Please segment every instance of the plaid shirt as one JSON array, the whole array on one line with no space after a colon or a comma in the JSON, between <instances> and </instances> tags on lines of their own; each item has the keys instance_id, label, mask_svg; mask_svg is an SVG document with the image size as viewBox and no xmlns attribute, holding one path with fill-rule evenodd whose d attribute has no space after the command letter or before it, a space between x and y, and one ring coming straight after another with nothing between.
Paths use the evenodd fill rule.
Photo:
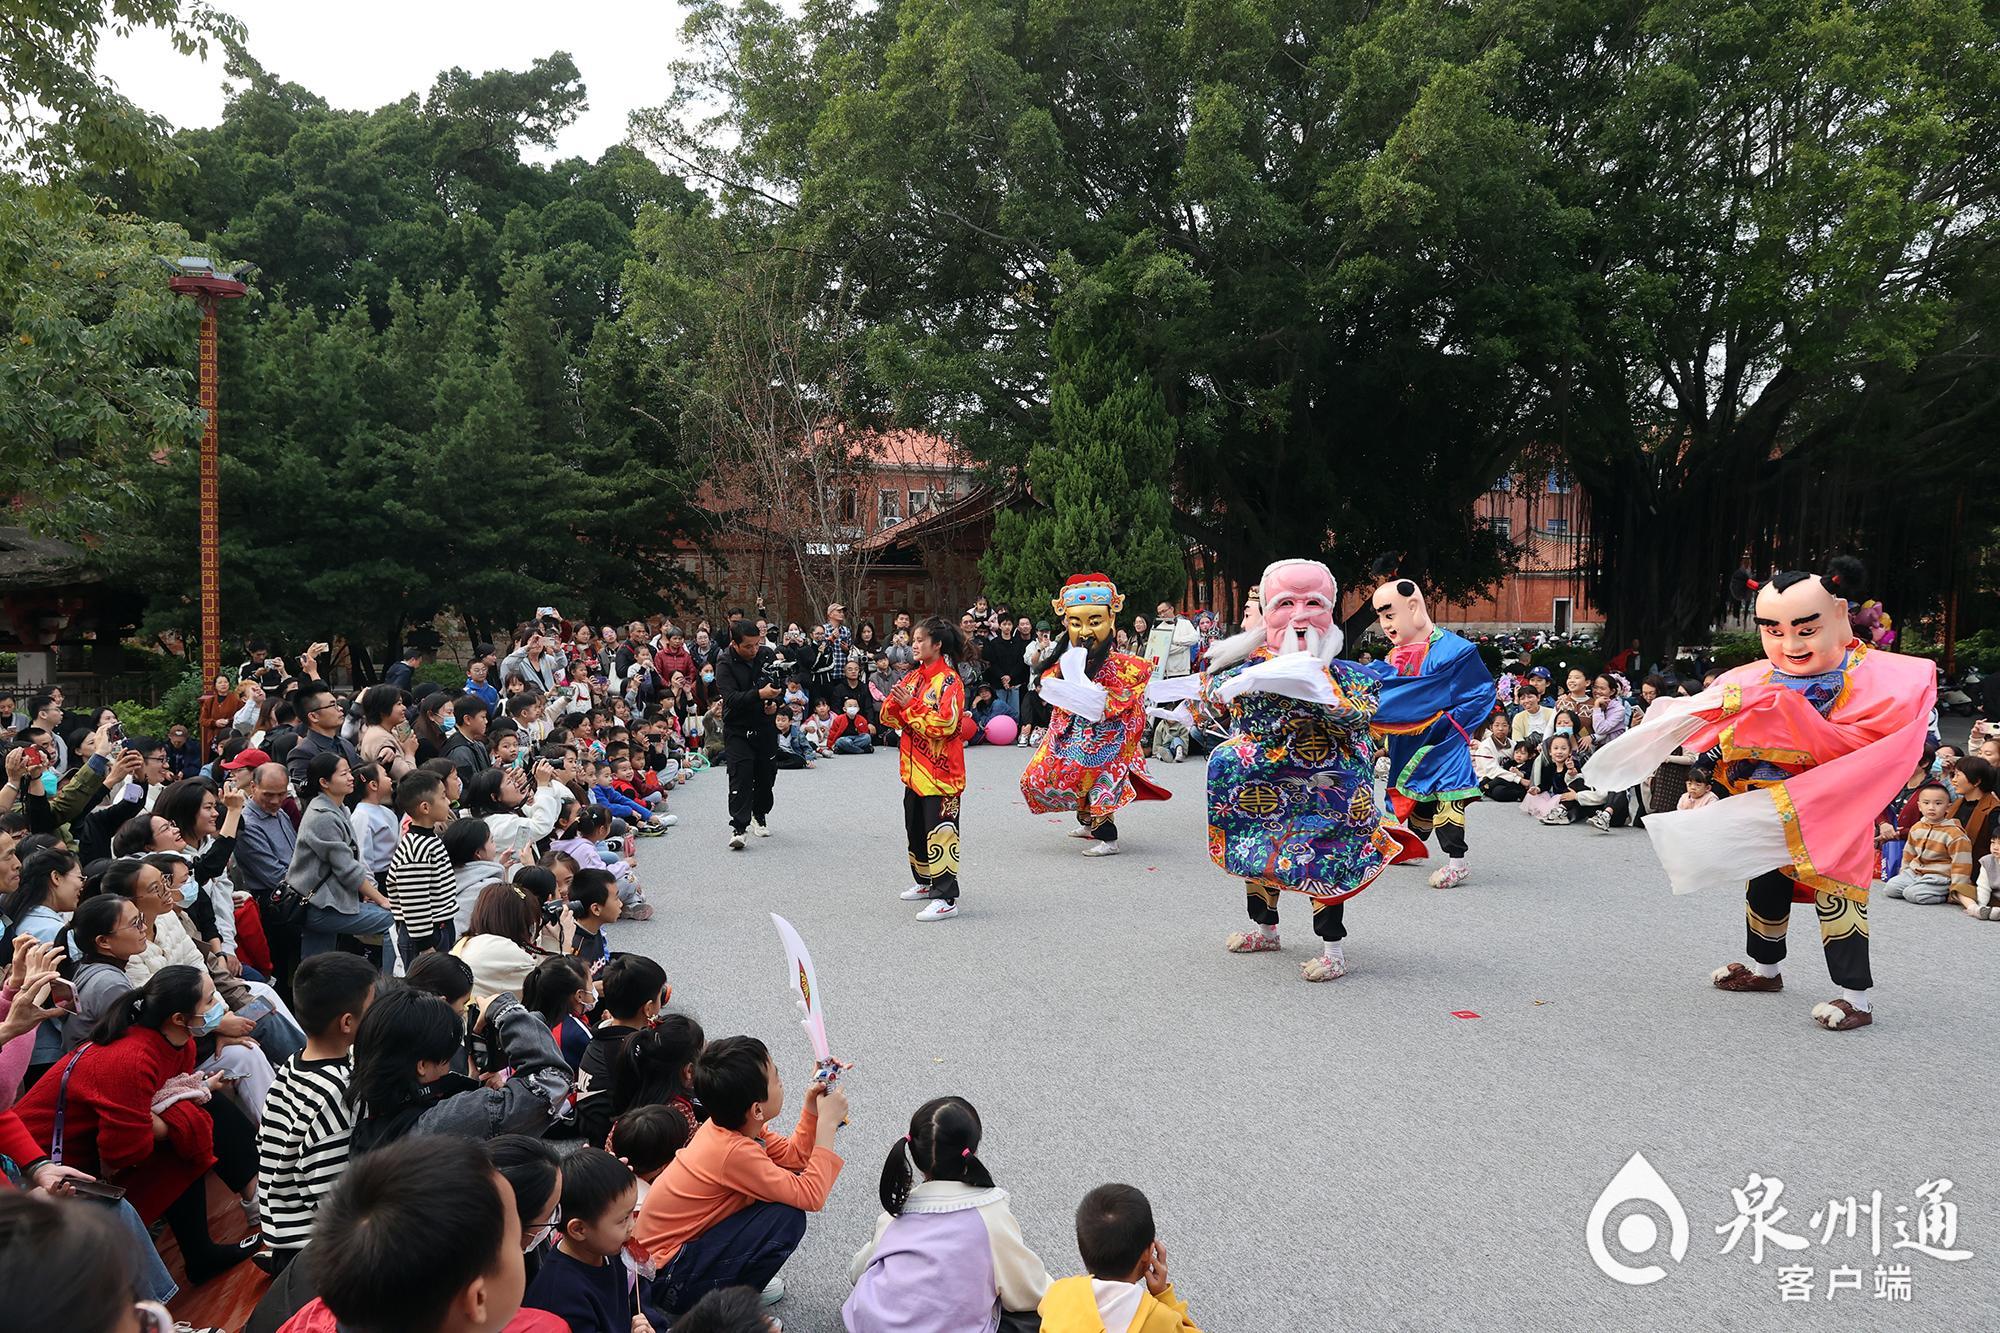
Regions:
<instances>
[{"instance_id":1,"label":"plaid shirt","mask_svg":"<svg viewBox=\"0 0 2000 1333\"><path fill-rule=\"evenodd\" d=\"M836 626L829 622L822 626L825 637L822 647L823 657L817 675L824 676L829 675L837 679L843 675L846 662L851 653L852 631L845 625Z\"/></svg>"}]
</instances>

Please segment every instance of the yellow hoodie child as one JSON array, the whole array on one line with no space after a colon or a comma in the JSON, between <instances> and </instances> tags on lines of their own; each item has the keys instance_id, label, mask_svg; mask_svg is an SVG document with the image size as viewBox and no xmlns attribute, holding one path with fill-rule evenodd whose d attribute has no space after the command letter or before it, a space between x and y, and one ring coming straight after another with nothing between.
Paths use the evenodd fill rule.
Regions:
<instances>
[{"instance_id":1,"label":"yellow hoodie child","mask_svg":"<svg viewBox=\"0 0 2000 1333\"><path fill-rule=\"evenodd\" d=\"M1187 1303L1177 1298L1169 1282L1156 1297L1140 1282L1138 1307L1129 1324L1118 1330L1108 1330L1100 1313L1097 1293L1089 1274L1057 1280L1050 1285L1039 1307L1043 1333L1200 1333L1189 1317Z\"/></svg>"}]
</instances>

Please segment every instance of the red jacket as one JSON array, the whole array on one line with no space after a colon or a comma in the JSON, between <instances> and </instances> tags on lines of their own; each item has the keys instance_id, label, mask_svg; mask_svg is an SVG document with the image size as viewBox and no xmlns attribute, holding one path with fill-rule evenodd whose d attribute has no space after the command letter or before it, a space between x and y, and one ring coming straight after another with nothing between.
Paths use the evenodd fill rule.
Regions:
<instances>
[{"instance_id":1,"label":"red jacket","mask_svg":"<svg viewBox=\"0 0 2000 1333\"><path fill-rule=\"evenodd\" d=\"M829 745L849 733L872 738L872 729L866 717L860 714L850 716L843 712L834 717L829 732Z\"/></svg>"},{"instance_id":2,"label":"red jacket","mask_svg":"<svg viewBox=\"0 0 2000 1333\"><path fill-rule=\"evenodd\" d=\"M684 645L677 650L670 644L657 650L653 657L654 667L660 677L663 695L671 683L674 671L680 671L689 685L699 693L702 683L692 655Z\"/></svg>"},{"instance_id":3,"label":"red jacket","mask_svg":"<svg viewBox=\"0 0 2000 1333\"><path fill-rule=\"evenodd\" d=\"M155 1143L152 1127L151 1099L172 1075L193 1072L197 1055L192 1041L177 1048L152 1028L135 1026L114 1043L83 1046L69 1083L64 1112L64 1163L123 1186L134 1209L149 1223L214 1165L212 1120L203 1107L187 1100L173 1104L161 1116L168 1128L167 1140ZM51 1152L56 1104L71 1057L63 1057L45 1074L16 1106L19 1117L44 1153Z\"/></svg>"}]
</instances>

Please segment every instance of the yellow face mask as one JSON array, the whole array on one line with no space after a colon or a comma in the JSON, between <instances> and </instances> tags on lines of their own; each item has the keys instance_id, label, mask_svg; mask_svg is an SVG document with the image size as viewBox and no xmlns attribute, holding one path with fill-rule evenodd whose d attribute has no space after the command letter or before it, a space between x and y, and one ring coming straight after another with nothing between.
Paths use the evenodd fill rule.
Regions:
<instances>
[{"instance_id":1,"label":"yellow face mask","mask_svg":"<svg viewBox=\"0 0 2000 1333\"><path fill-rule=\"evenodd\" d=\"M1100 605L1086 605L1068 608L1062 612L1062 621L1073 643L1081 646L1094 647L1109 641L1115 633L1115 619L1113 609Z\"/></svg>"}]
</instances>

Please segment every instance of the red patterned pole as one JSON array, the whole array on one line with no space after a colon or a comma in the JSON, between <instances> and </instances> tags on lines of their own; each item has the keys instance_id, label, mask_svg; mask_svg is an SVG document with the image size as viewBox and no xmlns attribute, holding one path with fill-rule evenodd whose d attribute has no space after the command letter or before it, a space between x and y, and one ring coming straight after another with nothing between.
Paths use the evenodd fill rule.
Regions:
<instances>
[{"instance_id":1,"label":"red patterned pole","mask_svg":"<svg viewBox=\"0 0 2000 1333\"><path fill-rule=\"evenodd\" d=\"M218 308L221 301L245 297L248 285L235 277L219 277L211 273L184 271L169 280L170 291L194 298L200 313L198 340L198 405L203 413L198 476L198 563L201 622L200 636L204 689L208 689L221 667L219 512L219 405Z\"/></svg>"},{"instance_id":2,"label":"red patterned pole","mask_svg":"<svg viewBox=\"0 0 2000 1333\"><path fill-rule=\"evenodd\" d=\"M219 584L220 561L219 540L218 337L217 300L212 296L198 297L201 316L199 339L198 402L205 415L199 453L199 562L202 672L205 690L221 670L221 643Z\"/></svg>"}]
</instances>

